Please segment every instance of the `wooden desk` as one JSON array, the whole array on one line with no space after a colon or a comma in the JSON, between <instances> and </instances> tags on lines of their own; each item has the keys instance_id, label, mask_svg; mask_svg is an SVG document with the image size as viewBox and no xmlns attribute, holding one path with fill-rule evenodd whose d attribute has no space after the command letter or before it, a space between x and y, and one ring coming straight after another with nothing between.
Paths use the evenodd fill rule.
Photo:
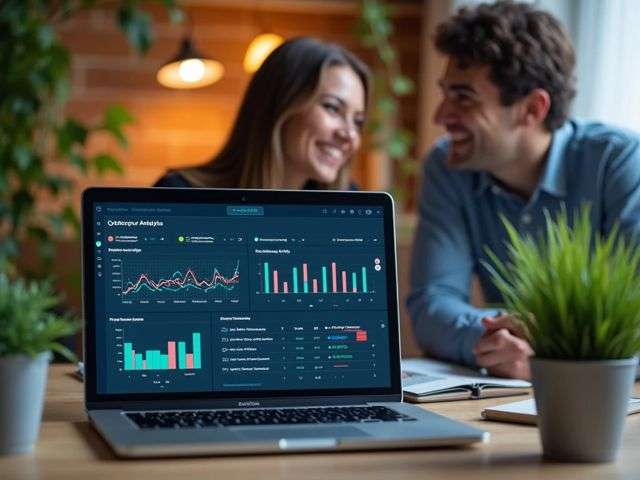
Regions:
<instances>
[{"instance_id":1,"label":"wooden desk","mask_svg":"<svg viewBox=\"0 0 640 480\"><path fill-rule=\"evenodd\" d=\"M212 479L221 480L246 478L253 480L283 479L292 480L315 479L395 479L508 479L512 480L537 479L640 479L640 415L628 417L620 458L613 464L564 464L545 461L541 457L537 431L534 427L482 421L479 414L483 407L509 401L513 398L431 404L429 409L475 425L490 432L492 437L490 443L462 449L432 449L346 453L220 457L147 460L118 460L88 422L82 405L82 384L70 376L71 366L52 366L39 442L33 454L0 458L0 479L122 480L197 479ZM640 384L635 389L640 393Z\"/></svg>"}]
</instances>

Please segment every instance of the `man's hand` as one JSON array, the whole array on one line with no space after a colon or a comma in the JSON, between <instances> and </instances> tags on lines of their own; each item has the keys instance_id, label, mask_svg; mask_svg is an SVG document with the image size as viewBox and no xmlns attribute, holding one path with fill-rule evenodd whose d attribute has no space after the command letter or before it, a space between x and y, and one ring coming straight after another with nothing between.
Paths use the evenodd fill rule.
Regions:
<instances>
[{"instance_id":1,"label":"man's hand","mask_svg":"<svg viewBox=\"0 0 640 480\"><path fill-rule=\"evenodd\" d=\"M525 339L524 333L520 325L509 315L501 314L496 317L484 317L481 321L486 330L476 344L474 351L478 365L487 369L492 375L530 380L529 358L534 353L531 347Z\"/></svg>"}]
</instances>

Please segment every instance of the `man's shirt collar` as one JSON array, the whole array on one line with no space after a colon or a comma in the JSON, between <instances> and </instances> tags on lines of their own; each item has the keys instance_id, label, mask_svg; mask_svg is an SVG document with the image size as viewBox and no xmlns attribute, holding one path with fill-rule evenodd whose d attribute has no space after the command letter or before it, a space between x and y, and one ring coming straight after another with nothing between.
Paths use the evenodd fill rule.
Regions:
<instances>
[{"instance_id":1,"label":"man's shirt collar","mask_svg":"<svg viewBox=\"0 0 640 480\"><path fill-rule=\"evenodd\" d=\"M572 135L572 127L569 121L553 133L552 139L543 173L540 181L536 190L543 191L555 197L562 197L566 196L566 177L564 165L564 159L569 141ZM484 194L487 189L499 185L488 172L482 171L478 171L475 180L474 194L478 196Z\"/></svg>"}]
</instances>

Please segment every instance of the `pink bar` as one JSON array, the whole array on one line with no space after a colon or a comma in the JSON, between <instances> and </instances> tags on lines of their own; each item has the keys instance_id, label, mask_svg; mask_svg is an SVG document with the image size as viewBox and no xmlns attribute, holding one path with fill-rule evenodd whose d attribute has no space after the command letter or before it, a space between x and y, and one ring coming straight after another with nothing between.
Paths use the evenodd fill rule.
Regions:
<instances>
[{"instance_id":1,"label":"pink bar","mask_svg":"<svg viewBox=\"0 0 640 480\"><path fill-rule=\"evenodd\" d=\"M346 271L342 271L342 289L343 293L347 293L347 284L346 275Z\"/></svg>"},{"instance_id":2,"label":"pink bar","mask_svg":"<svg viewBox=\"0 0 640 480\"><path fill-rule=\"evenodd\" d=\"M283 282L283 293L288 293L288 282L284 281L286 282Z\"/></svg>"},{"instance_id":3,"label":"pink bar","mask_svg":"<svg viewBox=\"0 0 640 480\"><path fill-rule=\"evenodd\" d=\"M318 286L317 279L314 278L312 281L313 287L313 293L318 293Z\"/></svg>"},{"instance_id":4,"label":"pink bar","mask_svg":"<svg viewBox=\"0 0 640 480\"><path fill-rule=\"evenodd\" d=\"M352 291L353 293L357 293L357 288L354 284Z\"/></svg>"},{"instance_id":5,"label":"pink bar","mask_svg":"<svg viewBox=\"0 0 640 480\"><path fill-rule=\"evenodd\" d=\"M274 270L273 273L273 291L274 293L278 293L279 292L278 288L278 274L277 270Z\"/></svg>"},{"instance_id":6,"label":"pink bar","mask_svg":"<svg viewBox=\"0 0 640 480\"><path fill-rule=\"evenodd\" d=\"M336 268L336 263L334 262L331 263L332 275L332 289L333 293L336 293L337 291L337 287Z\"/></svg>"},{"instance_id":7,"label":"pink bar","mask_svg":"<svg viewBox=\"0 0 640 480\"><path fill-rule=\"evenodd\" d=\"M176 369L176 345L175 341L170 341L167 343L168 351L168 368L171 369Z\"/></svg>"},{"instance_id":8,"label":"pink bar","mask_svg":"<svg viewBox=\"0 0 640 480\"><path fill-rule=\"evenodd\" d=\"M146 360L143 360L142 365L142 369L145 370L147 369L147 365Z\"/></svg>"},{"instance_id":9,"label":"pink bar","mask_svg":"<svg viewBox=\"0 0 640 480\"><path fill-rule=\"evenodd\" d=\"M186 365L187 369L193 369L193 354L186 354Z\"/></svg>"},{"instance_id":10,"label":"pink bar","mask_svg":"<svg viewBox=\"0 0 640 480\"><path fill-rule=\"evenodd\" d=\"M131 361L132 370L133 370L137 369L136 363L135 358L136 360L136 354L135 350L132 350Z\"/></svg>"},{"instance_id":11,"label":"pink bar","mask_svg":"<svg viewBox=\"0 0 640 480\"><path fill-rule=\"evenodd\" d=\"M308 268L306 263L303 263L303 280L304 282L308 282Z\"/></svg>"}]
</instances>

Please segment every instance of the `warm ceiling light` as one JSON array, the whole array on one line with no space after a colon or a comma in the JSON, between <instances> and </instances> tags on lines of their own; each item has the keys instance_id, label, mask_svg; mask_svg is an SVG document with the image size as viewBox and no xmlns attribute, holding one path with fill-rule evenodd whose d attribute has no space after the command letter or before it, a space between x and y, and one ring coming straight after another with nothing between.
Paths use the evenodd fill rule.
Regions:
<instances>
[{"instance_id":1,"label":"warm ceiling light","mask_svg":"<svg viewBox=\"0 0 640 480\"><path fill-rule=\"evenodd\" d=\"M255 72L261 65L267 56L284 41L282 36L272 33L265 33L257 36L250 44L245 55L243 65L246 72L251 73Z\"/></svg>"},{"instance_id":2,"label":"warm ceiling light","mask_svg":"<svg viewBox=\"0 0 640 480\"><path fill-rule=\"evenodd\" d=\"M185 37L182 41L181 46L176 56L160 68L157 74L157 79L159 83L168 88L183 89L189 89L202 87L213 84L223 76L224 68L222 64L218 61L206 58L194 48L190 37Z\"/></svg>"}]
</instances>

